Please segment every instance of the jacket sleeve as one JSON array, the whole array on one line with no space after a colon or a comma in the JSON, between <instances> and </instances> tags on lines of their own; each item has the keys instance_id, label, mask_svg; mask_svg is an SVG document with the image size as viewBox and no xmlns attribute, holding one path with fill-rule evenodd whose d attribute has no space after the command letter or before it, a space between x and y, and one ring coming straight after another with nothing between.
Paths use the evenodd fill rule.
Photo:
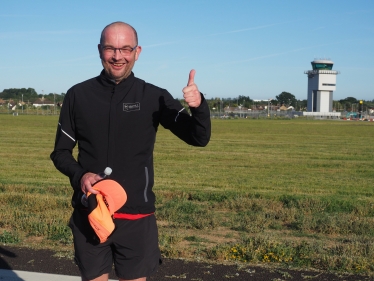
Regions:
<instances>
[{"instance_id":1,"label":"jacket sleeve","mask_svg":"<svg viewBox=\"0 0 374 281\"><path fill-rule=\"evenodd\" d=\"M64 99L60 114L56 135L55 144L54 149L50 156L55 166L60 172L69 177L71 185L74 190L80 190L80 180L83 175L86 171L82 168L72 155L73 149L76 145L77 141L76 138L74 122L74 116L73 112L74 106L74 97L71 92L68 92Z\"/></svg>"},{"instance_id":2,"label":"jacket sleeve","mask_svg":"<svg viewBox=\"0 0 374 281\"><path fill-rule=\"evenodd\" d=\"M201 93L201 98L202 100L200 106L196 108L190 108L191 116L184 108L178 100L172 98L170 94L170 98L165 98L165 103L161 112L161 117L160 122L163 127L170 130L174 134L188 144L195 146L205 147L209 142L211 134L211 124L209 107L203 95Z\"/></svg>"}]
</instances>

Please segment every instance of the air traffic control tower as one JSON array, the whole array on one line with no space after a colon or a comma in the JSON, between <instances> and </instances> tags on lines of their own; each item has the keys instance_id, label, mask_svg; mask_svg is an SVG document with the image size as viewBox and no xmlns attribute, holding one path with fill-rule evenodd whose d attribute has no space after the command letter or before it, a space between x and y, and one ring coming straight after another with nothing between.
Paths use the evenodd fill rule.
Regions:
<instances>
[{"instance_id":1,"label":"air traffic control tower","mask_svg":"<svg viewBox=\"0 0 374 281\"><path fill-rule=\"evenodd\" d=\"M332 114L333 102L333 91L336 90L336 75L341 72L332 70L333 64L332 60L322 59L316 59L311 62L313 70L309 70L304 72L308 77L307 109L307 115L334 116L336 114Z\"/></svg>"}]
</instances>

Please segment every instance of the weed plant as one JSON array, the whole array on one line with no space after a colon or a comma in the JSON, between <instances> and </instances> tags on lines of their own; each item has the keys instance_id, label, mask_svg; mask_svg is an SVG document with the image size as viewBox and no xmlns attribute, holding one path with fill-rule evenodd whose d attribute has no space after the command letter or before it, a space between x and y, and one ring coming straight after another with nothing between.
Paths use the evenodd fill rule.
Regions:
<instances>
[{"instance_id":1,"label":"weed plant","mask_svg":"<svg viewBox=\"0 0 374 281\"><path fill-rule=\"evenodd\" d=\"M374 133L372 122L301 120L232 119L228 120L212 120L212 139L206 148L191 147L183 143L169 132L160 127L155 148L155 186L157 214L160 237L160 247L164 256L246 263L260 263L291 267L306 267L326 270L345 271L374 274L374 190L372 186L374 163L374 152L372 148ZM70 230L67 225L71 212L70 199L72 192L68 179L55 169L49 157L53 147L58 116L22 116L0 115L0 242L4 243L72 251L72 240Z\"/></svg>"}]
</instances>

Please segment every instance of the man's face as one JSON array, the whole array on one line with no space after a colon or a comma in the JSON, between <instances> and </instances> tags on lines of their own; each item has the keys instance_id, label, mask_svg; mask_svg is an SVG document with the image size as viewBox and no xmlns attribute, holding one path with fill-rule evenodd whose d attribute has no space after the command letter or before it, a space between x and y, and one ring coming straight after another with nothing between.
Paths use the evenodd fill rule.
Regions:
<instances>
[{"instance_id":1,"label":"man's face","mask_svg":"<svg viewBox=\"0 0 374 281\"><path fill-rule=\"evenodd\" d=\"M133 50L130 54L123 54L117 48L113 51L104 51L105 47L118 48L133 48L137 45L135 36L133 31L130 27L123 25L114 25L108 27L104 32L103 42L97 46L98 48L103 67L108 77L118 83L129 76L136 61L141 51L141 47L139 46Z\"/></svg>"}]
</instances>

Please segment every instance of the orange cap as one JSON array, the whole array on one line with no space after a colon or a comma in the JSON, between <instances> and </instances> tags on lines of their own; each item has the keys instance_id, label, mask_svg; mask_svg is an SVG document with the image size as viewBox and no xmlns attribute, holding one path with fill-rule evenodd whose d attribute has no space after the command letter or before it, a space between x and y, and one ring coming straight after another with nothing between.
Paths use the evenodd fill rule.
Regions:
<instances>
[{"instance_id":1,"label":"orange cap","mask_svg":"<svg viewBox=\"0 0 374 281\"><path fill-rule=\"evenodd\" d=\"M93 185L94 189L99 191L103 196L107 203L107 206L111 215L112 215L126 203L127 199L127 195L123 187L117 182L113 180L109 179L105 179L97 182Z\"/></svg>"},{"instance_id":2,"label":"orange cap","mask_svg":"<svg viewBox=\"0 0 374 281\"><path fill-rule=\"evenodd\" d=\"M115 181L108 179L104 179L94 184L93 188L101 192L98 194L93 194L89 192L87 193L88 201L88 208L89 210L88 219L93 229L99 238L101 243L105 242L110 235L114 230L115 226L113 220L112 215L126 203L127 199L127 195L125 191L121 185Z\"/></svg>"}]
</instances>

